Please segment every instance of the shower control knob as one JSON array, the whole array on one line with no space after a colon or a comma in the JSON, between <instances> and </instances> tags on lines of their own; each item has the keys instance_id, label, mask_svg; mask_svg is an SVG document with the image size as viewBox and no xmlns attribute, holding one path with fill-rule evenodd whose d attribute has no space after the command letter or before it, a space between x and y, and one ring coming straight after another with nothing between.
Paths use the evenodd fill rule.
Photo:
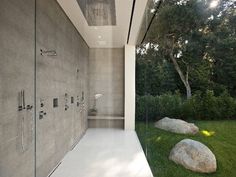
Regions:
<instances>
[{"instance_id":1,"label":"shower control knob","mask_svg":"<svg viewBox=\"0 0 236 177\"><path fill-rule=\"evenodd\" d=\"M19 106L18 109L18 111L22 111L23 107L21 106Z\"/></svg>"},{"instance_id":2,"label":"shower control knob","mask_svg":"<svg viewBox=\"0 0 236 177\"><path fill-rule=\"evenodd\" d=\"M33 106L31 105L27 105L26 109L28 110L32 110Z\"/></svg>"},{"instance_id":3,"label":"shower control knob","mask_svg":"<svg viewBox=\"0 0 236 177\"><path fill-rule=\"evenodd\" d=\"M39 117L39 119L43 119L43 115L40 114Z\"/></svg>"},{"instance_id":4,"label":"shower control knob","mask_svg":"<svg viewBox=\"0 0 236 177\"><path fill-rule=\"evenodd\" d=\"M43 118L47 113L43 111L40 111L39 114L39 119L43 119Z\"/></svg>"}]
</instances>

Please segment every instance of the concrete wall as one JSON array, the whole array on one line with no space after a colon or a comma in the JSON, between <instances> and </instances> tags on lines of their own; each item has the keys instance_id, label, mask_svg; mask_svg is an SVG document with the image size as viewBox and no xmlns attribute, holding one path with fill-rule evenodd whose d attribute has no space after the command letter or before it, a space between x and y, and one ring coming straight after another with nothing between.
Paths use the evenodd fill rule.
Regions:
<instances>
[{"instance_id":1,"label":"concrete wall","mask_svg":"<svg viewBox=\"0 0 236 177\"><path fill-rule=\"evenodd\" d=\"M95 94L100 93L104 95L100 98L99 98L97 102L96 107L98 111L97 115L114 116L124 116L124 49L104 49L98 48L100 49L90 49L89 56L89 108L93 108L94 96Z\"/></svg>"},{"instance_id":2,"label":"concrete wall","mask_svg":"<svg viewBox=\"0 0 236 177\"><path fill-rule=\"evenodd\" d=\"M33 110L29 111L23 110L25 111L18 112L18 92L23 89L25 90L26 104L33 105L34 101L33 92L34 94L34 80L33 82L34 74L34 1L30 0L21 0L17 1L13 0L1 0L0 11L0 177L32 177L34 172L34 155L33 122L34 122L33 115Z\"/></svg>"},{"instance_id":3,"label":"concrete wall","mask_svg":"<svg viewBox=\"0 0 236 177\"><path fill-rule=\"evenodd\" d=\"M25 89L26 104L34 105L34 51L35 41L34 30L35 26L34 21L34 1L28 0L2 0L0 8L0 111L0 177L34 177L35 146L34 123L36 118L36 169L37 177L46 177L64 156L79 140L87 128L88 82L88 47L69 20L63 12L55 0L37 0L36 27L36 79L36 117L34 120L34 110L28 110L18 111L18 92ZM47 50L56 50L57 56L53 57L40 55L40 49ZM53 108L53 99L58 97L58 107ZM42 119L38 119L40 110L46 113ZM84 102L82 99L82 93L84 90ZM74 97L74 103L71 103L71 97ZM65 104L70 108L65 111Z\"/></svg>"},{"instance_id":4,"label":"concrete wall","mask_svg":"<svg viewBox=\"0 0 236 177\"><path fill-rule=\"evenodd\" d=\"M36 26L37 32L37 49L36 47L37 59L36 63L37 69L37 84L36 88L37 98L37 112L36 123L37 127L36 138L36 149L37 177L44 177L49 174L49 173L79 139L85 131L87 127L87 115L88 75L87 71L88 65L88 47L72 24L68 19L55 0L37 0ZM40 56L40 49L47 50L54 50L57 52L57 56ZM57 108L53 108L53 98L58 98L59 102L59 106ZM85 107L81 104L77 107L77 101L82 102L82 92L84 92L85 103ZM42 120L39 119L39 110L47 113ZM74 97L74 103L71 103L71 97ZM42 100L44 107L39 106ZM65 110L67 105L69 109Z\"/></svg>"}]
</instances>

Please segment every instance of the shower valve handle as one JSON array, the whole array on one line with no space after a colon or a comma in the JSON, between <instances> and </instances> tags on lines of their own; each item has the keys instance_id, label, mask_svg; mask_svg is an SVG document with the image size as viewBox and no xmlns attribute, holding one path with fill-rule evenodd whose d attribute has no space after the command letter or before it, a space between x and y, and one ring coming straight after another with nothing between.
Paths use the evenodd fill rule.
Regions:
<instances>
[{"instance_id":1,"label":"shower valve handle","mask_svg":"<svg viewBox=\"0 0 236 177\"><path fill-rule=\"evenodd\" d=\"M33 106L31 105L27 105L26 109L28 110L32 110Z\"/></svg>"},{"instance_id":2,"label":"shower valve handle","mask_svg":"<svg viewBox=\"0 0 236 177\"><path fill-rule=\"evenodd\" d=\"M43 119L43 118L47 113L43 111L40 111L39 114L39 119Z\"/></svg>"}]
</instances>

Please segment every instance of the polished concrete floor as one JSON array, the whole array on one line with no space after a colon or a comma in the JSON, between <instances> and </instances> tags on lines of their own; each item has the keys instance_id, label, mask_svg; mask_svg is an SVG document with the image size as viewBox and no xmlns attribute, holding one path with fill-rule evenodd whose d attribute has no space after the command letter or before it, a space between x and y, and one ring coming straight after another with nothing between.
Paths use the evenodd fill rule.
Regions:
<instances>
[{"instance_id":1,"label":"polished concrete floor","mask_svg":"<svg viewBox=\"0 0 236 177\"><path fill-rule=\"evenodd\" d=\"M85 135L74 149L66 155L61 164L55 171L50 177L153 177L152 173L148 164L141 146L135 131L127 131L116 129L88 129Z\"/></svg>"}]
</instances>

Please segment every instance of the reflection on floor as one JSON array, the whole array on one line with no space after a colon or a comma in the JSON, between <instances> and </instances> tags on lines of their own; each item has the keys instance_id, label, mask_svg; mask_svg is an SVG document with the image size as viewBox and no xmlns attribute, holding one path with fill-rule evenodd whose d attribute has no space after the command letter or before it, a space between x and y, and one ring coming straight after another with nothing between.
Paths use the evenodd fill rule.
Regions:
<instances>
[{"instance_id":1,"label":"reflection on floor","mask_svg":"<svg viewBox=\"0 0 236 177\"><path fill-rule=\"evenodd\" d=\"M51 177L153 177L152 173L146 159L137 136L135 131L127 131L116 129L88 129L85 135L76 147L70 152L66 155L61 164L54 172Z\"/></svg>"}]
</instances>

